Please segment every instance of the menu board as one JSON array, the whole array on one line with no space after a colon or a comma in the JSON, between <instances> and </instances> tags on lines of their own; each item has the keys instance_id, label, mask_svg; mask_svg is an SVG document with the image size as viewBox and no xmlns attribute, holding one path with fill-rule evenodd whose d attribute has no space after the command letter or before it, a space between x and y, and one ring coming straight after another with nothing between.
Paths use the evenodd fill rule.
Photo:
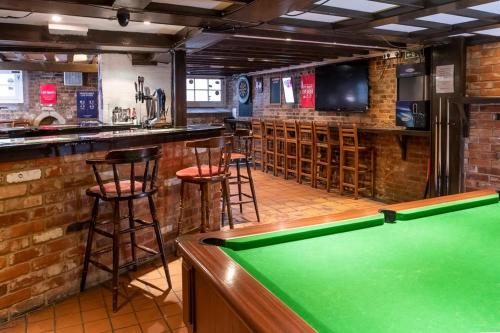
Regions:
<instances>
[{"instance_id":1,"label":"menu board","mask_svg":"<svg viewBox=\"0 0 500 333\"><path fill-rule=\"evenodd\" d=\"M300 102L300 106L304 108L315 108L315 74L306 74L301 76Z\"/></svg>"},{"instance_id":2,"label":"menu board","mask_svg":"<svg viewBox=\"0 0 500 333\"><path fill-rule=\"evenodd\" d=\"M77 94L77 118L98 118L98 114L97 91L78 91Z\"/></svg>"},{"instance_id":3,"label":"menu board","mask_svg":"<svg viewBox=\"0 0 500 333\"><path fill-rule=\"evenodd\" d=\"M279 77L274 77L270 79L270 103L273 104L280 104L281 102L281 78Z\"/></svg>"}]
</instances>

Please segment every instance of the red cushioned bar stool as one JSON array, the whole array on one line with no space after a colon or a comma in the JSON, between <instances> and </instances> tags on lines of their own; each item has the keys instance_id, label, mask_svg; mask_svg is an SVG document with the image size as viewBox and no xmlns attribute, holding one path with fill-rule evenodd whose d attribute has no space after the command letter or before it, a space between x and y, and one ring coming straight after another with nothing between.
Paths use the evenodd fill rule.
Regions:
<instances>
[{"instance_id":1,"label":"red cushioned bar stool","mask_svg":"<svg viewBox=\"0 0 500 333\"><path fill-rule=\"evenodd\" d=\"M161 151L159 147L148 147L139 149L131 149L110 151L103 159L86 160L87 164L91 165L97 182L96 186L87 189L86 194L94 199L92 212L88 235L81 281L81 292L85 289L87 274L90 263L112 274L112 301L113 311L117 311L117 303L119 291L119 274L131 268L136 269L138 265L151 261L160 256L162 261L169 288L172 287L167 261L164 242L161 232L153 195L158 191L157 183L158 167ZM158 246L158 251L136 243L136 232L146 228L153 228ZM134 200L142 199L147 197L152 221L148 221L134 218ZM129 242L122 242L120 237L124 234L130 234L130 248L132 260L120 265L120 246ZM113 207L113 217L111 221L98 221L99 201L110 202ZM112 246L92 252L94 232L112 240ZM102 255L111 251L112 255L112 267L108 266L99 260ZM104 169L112 169L113 177L112 181L104 182L102 177ZM128 216L120 217L120 204L125 202L128 206ZM138 258L136 252L137 248L148 255ZM122 227L122 220L127 225Z\"/></svg>"},{"instance_id":2,"label":"red cushioned bar stool","mask_svg":"<svg viewBox=\"0 0 500 333\"><path fill-rule=\"evenodd\" d=\"M232 136L224 136L214 138L192 141L186 143L186 148L195 150L196 166L190 167L177 171L176 175L181 181L181 191L180 212L178 221L177 236L183 234L183 218L184 204L185 184L192 184L199 185L201 198L201 211L200 232L206 232L210 223L210 212L209 185L220 183L222 187L223 200L226 202L229 223L231 230L233 226L232 216L230 206L230 197L228 177L230 176L229 167L229 163L231 158L232 142ZM209 163L202 163L204 161Z\"/></svg>"}]
</instances>

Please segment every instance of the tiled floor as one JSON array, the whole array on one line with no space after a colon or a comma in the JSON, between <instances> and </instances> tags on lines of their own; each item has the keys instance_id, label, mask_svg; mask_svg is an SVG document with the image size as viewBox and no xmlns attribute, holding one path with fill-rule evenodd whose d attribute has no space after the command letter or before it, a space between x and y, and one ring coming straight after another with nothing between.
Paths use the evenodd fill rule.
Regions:
<instances>
[{"instance_id":1,"label":"tiled floor","mask_svg":"<svg viewBox=\"0 0 500 333\"><path fill-rule=\"evenodd\" d=\"M121 297L118 302L123 305L117 313L111 312L111 293L104 287L93 288L53 306L35 312L11 322L8 326L0 329L2 333L26 332L31 333L54 332L61 333L139 332L147 333L160 332L172 332L176 333L187 332L182 321L182 295L181 262L179 258L169 264L173 286L173 290L168 291L163 269L159 263L144 266L136 272L130 272L128 276L122 277L122 285L127 286L125 291L130 299L130 303ZM318 189L314 189L307 185L300 185L294 181L279 178L256 171L254 175L261 219L261 223L272 223L279 220L290 220L334 213L358 208L377 207L383 204L367 199L354 200ZM233 208L234 218L238 228L257 223L252 205L245 205L241 215L237 206Z\"/></svg>"}]
</instances>

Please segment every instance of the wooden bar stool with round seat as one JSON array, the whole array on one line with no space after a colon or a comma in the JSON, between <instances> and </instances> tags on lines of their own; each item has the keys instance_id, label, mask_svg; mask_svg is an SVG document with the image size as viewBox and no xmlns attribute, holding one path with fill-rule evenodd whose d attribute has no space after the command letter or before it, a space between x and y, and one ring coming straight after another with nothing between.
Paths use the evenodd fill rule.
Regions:
<instances>
[{"instance_id":1,"label":"wooden bar stool with round seat","mask_svg":"<svg viewBox=\"0 0 500 333\"><path fill-rule=\"evenodd\" d=\"M298 181L298 138L297 121L286 121L285 124L285 179L289 179L291 174Z\"/></svg>"},{"instance_id":2,"label":"wooden bar stool with round seat","mask_svg":"<svg viewBox=\"0 0 500 333\"><path fill-rule=\"evenodd\" d=\"M339 164L334 158L335 147L338 149L338 145L335 145L332 138L329 124L325 122L313 122L314 152L313 154L314 158L314 182L313 187L317 188L319 181L323 182L327 191L331 190L334 170L338 170Z\"/></svg>"},{"instance_id":3,"label":"wooden bar stool with round seat","mask_svg":"<svg viewBox=\"0 0 500 333\"><path fill-rule=\"evenodd\" d=\"M274 120L268 119L264 121L265 145L265 151L264 172L272 171L273 174L276 175L276 136Z\"/></svg>"},{"instance_id":4,"label":"wooden bar stool with round seat","mask_svg":"<svg viewBox=\"0 0 500 333\"><path fill-rule=\"evenodd\" d=\"M339 192L342 196L346 187L353 191L355 199L358 199L360 191L369 190L372 198L374 195L374 151L373 147L361 146L359 144L358 131L356 125L351 128L347 128L339 127L340 155L339 186ZM351 181L347 180L349 177Z\"/></svg>"},{"instance_id":5,"label":"wooden bar stool with round seat","mask_svg":"<svg viewBox=\"0 0 500 333\"><path fill-rule=\"evenodd\" d=\"M228 204L228 217L230 228L233 228L232 214L230 209L230 194L228 180L230 175L229 164L231 158L232 140L232 136L224 136L214 138L191 141L186 143L186 147L195 151L196 166L185 168L176 172L176 176L181 180L180 198L180 210L178 222L177 236L183 234L182 226L183 218L184 204L185 184L192 184L199 185L201 198L201 211L200 232L206 232L210 223L210 206L209 185L220 183L222 187L223 200ZM201 155L202 151L206 151L205 157Z\"/></svg>"},{"instance_id":6,"label":"wooden bar stool with round seat","mask_svg":"<svg viewBox=\"0 0 500 333\"><path fill-rule=\"evenodd\" d=\"M87 275L90 263L112 274L112 301L113 311L117 311L117 302L119 290L118 278L120 272L124 271L131 267L136 269L138 265L153 260L160 255L169 287L172 288L164 246L164 242L161 232L153 195L158 191L157 183L158 167L161 151L159 147L149 147L147 148L110 151L103 159L86 160L87 164L91 165L97 182L96 186L87 189L86 194L94 199L92 212L87 241L80 288L82 292L85 288ZM158 247L158 251L136 243L136 231L153 227ZM134 200L147 198L152 219L151 223L134 217ZM129 234L132 260L120 265L120 255L121 238L122 234ZM98 222L99 201L111 202L113 206L113 217L111 221ZM92 252L92 245L95 233L112 239L112 246ZM104 182L102 178L102 170L105 166L113 170L113 181ZM110 251L112 252L112 267L110 268L97 258ZM120 205L123 201L128 203L128 216L120 218ZM144 251L148 256L137 258L136 249ZM121 224L124 220L129 222L127 228L122 228ZM123 178L119 173L125 170L128 177Z\"/></svg>"},{"instance_id":7,"label":"wooden bar stool with round seat","mask_svg":"<svg viewBox=\"0 0 500 333\"><path fill-rule=\"evenodd\" d=\"M237 129L234 134L233 139L233 151L231 154L231 164L236 166L236 176L229 176L229 185L237 185L238 193L231 194L231 197L238 196L238 201L231 200L231 205L238 205L241 214L243 211L243 204L248 204L253 203L257 221L260 222L260 218L258 208L255 188L250 165L251 159L251 151L253 136L250 130L246 129ZM242 187L244 184L248 184L250 189L250 194L243 191ZM242 162L246 165L246 175L242 174L240 162ZM224 222L225 210L225 200L223 200L222 213L222 222Z\"/></svg>"},{"instance_id":8,"label":"wooden bar stool with round seat","mask_svg":"<svg viewBox=\"0 0 500 333\"><path fill-rule=\"evenodd\" d=\"M299 136L298 140L299 148L298 176L299 183L303 182L304 178L308 179L312 187L314 184L314 158L313 154L314 148L313 123L309 121L310 122L300 122L298 125L298 130Z\"/></svg>"},{"instance_id":9,"label":"wooden bar stool with round seat","mask_svg":"<svg viewBox=\"0 0 500 333\"><path fill-rule=\"evenodd\" d=\"M251 145L252 160L254 171L257 167L258 163L263 171L264 169L264 142L265 138L263 129L263 125L261 119L253 118L252 121L252 147Z\"/></svg>"}]
</instances>

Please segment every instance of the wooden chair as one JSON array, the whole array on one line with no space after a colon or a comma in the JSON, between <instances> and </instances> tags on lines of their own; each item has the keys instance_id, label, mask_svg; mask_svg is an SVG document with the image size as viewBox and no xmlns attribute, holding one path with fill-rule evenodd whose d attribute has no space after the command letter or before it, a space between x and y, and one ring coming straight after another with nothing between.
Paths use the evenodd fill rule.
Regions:
<instances>
[{"instance_id":1,"label":"wooden chair","mask_svg":"<svg viewBox=\"0 0 500 333\"><path fill-rule=\"evenodd\" d=\"M297 121L286 121L285 124L285 179L289 179L291 174L298 182L299 177L298 176L298 136Z\"/></svg>"},{"instance_id":2,"label":"wooden chair","mask_svg":"<svg viewBox=\"0 0 500 333\"><path fill-rule=\"evenodd\" d=\"M314 151L314 180L313 187L317 188L319 181L323 182L328 193L332 187L333 175L334 171L338 170L339 164L334 158L334 150L339 147L333 141L328 123L313 122Z\"/></svg>"},{"instance_id":3,"label":"wooden chair","mask_svg":"<svg viewBox=\"0 0 500 333\"><path fill-rule=\"evenodd\" d=\"M257 167L258 163L263 171L264 169L264 142L265 138L263 128L263 124L261 119L253 118L252 121L252 147L251 145L252 160L254 171Z\"/></svg>"},{"instance_id":4,"label":"wooden chair","mask_svg":"<svg viewBox=\"0 0 500 333\"><path fill-rule=\"evenodd\" d=\"M284 122L280 120L276 120L274 123L275 141L275 147L276 145L275 154L275 158L276 162L275 167L275 176L277 176L281 173L286 177L285 171L286 167L285 168L286 156L286 133L285 129Z\"/></svg>"},{"instance_id":5,"label":"wooden chair","mask_svg":"<svg viewBox=\"0 0 500 333\"><path fill-rule=\"evenodd\" d=\"M110 151L103 159L86 160L87 164L91 165L98 184L86 190L87 195L94 198L94 201L89 228L83 267L80 290L84 292L88 270L90 263L112 274L112 301L113 311L117 311L118 286L118 273L131 267L136 269L138 265L154 259L160 255L169 287L172 288L164 246L164 242L161 232L153 195L158 191L157 178L161 151L159 147L150 147L146 148ZM136 243L136 232L146 228L153 228L158 246L158 251ZM147 197L152 221L150 222L134 217L134 200ZM130 237L130 245L132 260L120 265L120 235L128 233ZM113 217L111 221L98 222L99 201L110 202L113 206ZM94 233L112 239L112 246L93 252L92 247ZM120 203L126 201L128 205L128 216L124 219L128 220L128 228L122 230L120 223L124 218L120 217ZM111 269L93 256L98 257L110 251L112 252L112 265ZM111 169L113 174L113 181L103 182L101 168ZM137 248L151 255L144 258L138 258L136 252ZM121 177L120 171L129 168L128 177Z\"/></svg>"},{"instance_id":6,"label":"wooden chair","mask_svg":"<svg viewBox=\"0 0 500 333\"><path fill-rule=\"evenodd\" d=\"M232 136L223 136L214 138L191 141L186 143L186 148L195 150L196 166L189 167L176 172L176 176L181 180L181 185L180 194L181 198L177 232L177 237L183 233L182 227L184 204L185 184L194 184L200 186L201 204L201 213L200 232L206 232L210 223L210 206L209 185L213 184L220 183L222 187L223 200L225 200L228 208L228 217L230 228L233 228L232 216L230 206L230 196L228 178L230 176L229 163L231 158L232 140ZM206 151L206 156L201 156L201 151Z\"/></svg>"},{"instance_id":7,"label":"wooden chair","mask_svg":"<svg viewBox=\"0 0 500 333\"><path fill-rule=\"evenodd\" d=\"M276 175L276 135L275 131L274 120L264 120L265 142L265 151L264 172L272 171L273 174Z\"/></svg>"},{"instance_id":8,"label":"wooden chair","mask_svg":"<svg viewBox=\"0 0 500 333\"><path fill-rule=\"evenodd\" d=\"M231 164L235 163L236 169L236 176L229 176L229 185L237 185L238 193L231 194L231 197L238 196L238 201L231 200L231 205L238 205L241 214L243 211L243 204L248 204L253 203L258 223L260 220L253 178L250 165L251 157L251 151L253 136L250 130L246 129L237 129L234 134L233 139L233 151L231 154ZM248 184L250 189L250 194L243 191L241 187L245 184ZM246 175L241 174L241 161L246 165ZM222 221L224 221L225 201L223 201L222 216Z\"/></svg>"},{"instance_id":9,"label":"wooden chair","mask_svg":"<svg viewBox=\"0 0 500 333\"><path fill-rule=\"evenodd\" d=\"M312 186L314 185L314 168L315 170L313 152L314 148L314 144L313 127L312 122L301 122L298 124L299 134L298 140L299 148L298 178L299 183L303 182L304 178L308 179Z\"/></svg>"},{"instance_id":10,"label":"wooden chair","mask_svg":"<svg viewBox=\"0 0 500 333\"><path fill-rule=\"evenodd\" d=\"M359 145L358 132L355 124L352 128L347 128L339 127L340 155L339 186L339 191L342 196L346 187L350 189L354 192L354 198L358 199L360 191L369 190L372 198L374 195L374 148ZM346 176L350 176L352 182L346 181ZM366 158L368 163L365 163Z\"/></svg>"}]
</instances>

